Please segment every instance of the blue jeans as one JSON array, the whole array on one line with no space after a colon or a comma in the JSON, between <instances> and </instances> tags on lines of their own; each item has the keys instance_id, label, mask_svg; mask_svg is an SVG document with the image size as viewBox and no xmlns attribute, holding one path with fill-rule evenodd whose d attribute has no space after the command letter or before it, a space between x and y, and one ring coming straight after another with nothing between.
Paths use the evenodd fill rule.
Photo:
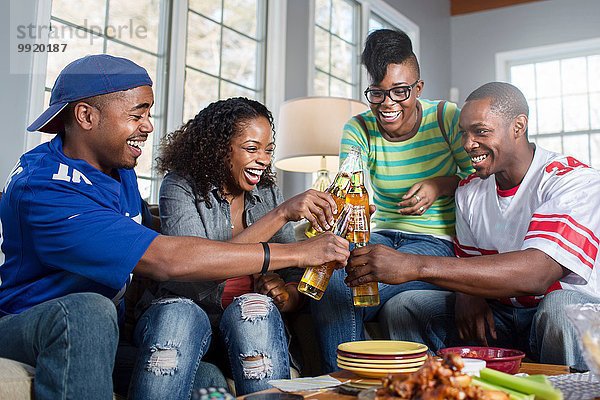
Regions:
<instances>
[{"instance_id":1,"label":"blue jeans","mask_svg":"<svg viewBox=\"0 0 600 400\"><path fill-rule=\"evenodd\" d=\"M134 368L129 389L128 399L190 399L200 361L210 345L211 333L211 327L209 319L205 312L191 300L183 298L164 298L156 301L146 310L137 323L134 333L134 345L138 348L139 352Z\"/></svg>"},{"instance_id":2,"label":"blue jeans","mask_svg":"<svg viewBox=\"0 0 600 400\"><path fill-rule=\"evenodd\" d=\"M56 399L60 398L79 399L113 399L112 373L118 341L117 313L114 304L107 298L101 295L92 293L79 293L69 295L39 304L19 314L5 316L0 319L0 356L15 360L35 367L34 392L36 399Z\"/></svg>"},{"instance_id":3,"label":"blue jeans","mask_svg":"<svg viewBox=\"0 0 600 400\"><path fill-rule=\"evenodd\" d=\"M337 346L341 343L365 339L364 330L364 322L374 320L382 306L390 299L399 293L409 290L417 290L424 289L435 290L440 288L425 282L415 281L397 285L379 284L380 305L375 307L354 307L351 291L344 281L346 274L344 270L336 270L333 274L324 295L320 301L311 301L311 309L315 325L316 332L322 351L324 372L329 373L337 370L336 355ZM396 231L385 230L372 233L369 244L382 244L393 248L403 253L443 256L453 256L453 246L451 242L428 235L422 235L408 234Z\"/></svg>"},{"instance_id":4,"label":"blue jeans","mask_svg":"<svg viewBox=\"0 0 600 400\"><path fill-rule=\"evenodd\" d=\"M488 336L488 343L492 346L515 348L525 351L532 360L544 363L568 365L579 370L587 369L579 347L574 327L567 319L564 307L569 304L592 302L598 302L598 299L572 290L557 290L548 294L537 307L527 308L515 308L493 300L487 301L494 315L494 321L497 334L497 341ZM392 339L413 341L426 344L433 353L441 348L476 343L466 343L459 339L454 318L455 296L453 292L424 290L401 293L386 303L379 318Z\"/></svg>"},{"instance_id":5,"label":"blue jeans","mask_svg":"<svg viewBox=\"0 0 600 400\"><path fill-rule=\"evenodd\" d=\"M222 316L219 328L226 347L238 396L270 388L268 381L274 379L290 379L290 366L286 334L284 324L280 313L271 298L261 294L249 293L236 298L225 310Z\"/></svg>"}]
</instances>

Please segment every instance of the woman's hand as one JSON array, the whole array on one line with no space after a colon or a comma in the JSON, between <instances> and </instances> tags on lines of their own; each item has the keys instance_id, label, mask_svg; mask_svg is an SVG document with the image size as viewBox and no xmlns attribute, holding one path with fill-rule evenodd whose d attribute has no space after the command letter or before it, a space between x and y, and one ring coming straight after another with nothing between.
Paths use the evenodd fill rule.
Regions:
<instances>
[{"instance_id":1,"label":"woman's hand","mask_svg":"<svg viewBox=\"0 0 600 400\"><path fill-rule=\"evenodd\" d=\"M458 184L459 180L458 176L442 176L424 180L414 184L402 198L403 200L396 204L401 208L397 211L404 215L421 215L426 212L437 199L442 195L453 196Z\"/></svg>"},{"instance_id":2,"label":"woman's hand","mask_svg":"<svg viewBox=\"0 0 600 400\"><path fill-rule=\"evenodd\" d=\"M335 269L343 268L346 264L350 254L349 247L349 242L345 239L335 235L329 231L310 239L294 243L295 247L295 253L298 258L295 266L304 268L323 265L330 262L335 262Z\"/></svg>"},{"instance_id":3,"label":"woman's hand","mask_svg":"<svg viewBox=\"0 0 600 400\"><path fill-rule=\"evenodd\" d=\"M264 275L255 275L255 292L265 295L273 299L274 303L281 312L287 312L296 310L301 303L300 295L295 284L286 284L278 274L271 272Z\"/></svg>"},{"instance_id":4,"label":"woman's hand","mask_svg":"<svg viewBox=\"0 0 600 400\"><path fill-rule=\"evenodd\" d=\"M402 196L402 201L398 203L400 213L404 215L422 215L433 203L440 195L437 184L431 178L414 184L404 196Z\"/></svg>"},{"instance_id":5,"label":"woman's hand","mask_svg":"<svg viewBox=\"0 0 600 400\"><path fill-rule=\"evenodd\" d=\"M334 217L337 212L337 205L329 193L322 192L312 189L307 190L307 191L297 195L284 202L277 207L278 211L282 214L286 221L298 221L304 218L307 219L318 232L322 232L331 228L334 222Z\"/></svg>"}]
</instances>

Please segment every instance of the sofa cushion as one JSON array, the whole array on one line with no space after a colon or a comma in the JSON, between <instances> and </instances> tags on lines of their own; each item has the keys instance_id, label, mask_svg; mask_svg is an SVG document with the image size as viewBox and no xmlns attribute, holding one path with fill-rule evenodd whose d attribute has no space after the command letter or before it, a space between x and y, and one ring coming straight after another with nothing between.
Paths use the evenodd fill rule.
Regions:
<instances>
[{"instance_id":1,"label":"sofa cushion","mask_svg":"<svg viewBox=\"0 0 600 400\"><path fill-rule=\"evenodd\" d=\"M0 399L27 400L33 398L33 387L32 383L35 372L34 368L28 365L15 361L3 358L0 358Z\"/></svg>"}]
</instances>

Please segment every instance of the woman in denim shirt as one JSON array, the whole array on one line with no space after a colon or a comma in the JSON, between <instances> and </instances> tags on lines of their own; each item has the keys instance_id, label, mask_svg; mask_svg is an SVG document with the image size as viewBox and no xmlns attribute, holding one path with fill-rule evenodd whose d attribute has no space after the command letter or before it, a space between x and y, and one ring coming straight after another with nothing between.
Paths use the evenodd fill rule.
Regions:
<instances>
[{"instance_id":1,"label":"woman in denim shirt","mask_svg":"<svg viewBox=\"0 0 600 400\"><path fill-rule=\"evenodd\" d=\"M179 129L163 139L158 165L160 171L167 172L160 190L160 209L162 234L205 237L209 239L242 243L265 241L281 243L294 242L293 227L286 222L306 218L318 227L327 229L332 222L335 204L328 194L310 190L284 202L271 169L272 154L275 147L272 115L262 103L244 98L233 98L212 103ZM303 270L298 268L288 268L277 272L251 276L232 276L224 281L187 283L179 282L167 282L159 284L155 297L177 296L192 299L208 314L213 325L219 327L220 337L227 350L230 364L238 395L250 393L268 388L267 380L289 378L290 368L286 334L280 312L294 311L299 307L302 299L296 287Z\"/></svg>"}]
</instances>

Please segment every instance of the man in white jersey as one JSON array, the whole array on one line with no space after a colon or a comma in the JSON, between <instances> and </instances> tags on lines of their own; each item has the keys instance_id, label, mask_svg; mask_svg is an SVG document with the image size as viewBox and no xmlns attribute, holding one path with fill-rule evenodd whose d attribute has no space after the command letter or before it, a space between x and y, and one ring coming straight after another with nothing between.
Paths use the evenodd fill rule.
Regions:
<instances>
[{"instance_id":1,"label":"man in white jersey","mask_svg":"<svg viewBox=\"0 0 600 400\"><path fill-rule=\"evenodd\" d=\"M600 286L598 282L600 215L597 211L600 197L600 173L573 158L547 151L529 142L527 137L528 107L524 96L517 88L507 83L493 82L480 87L468 97L460 117L463 144L477 172L461 182L456 194L457 218L455 248L459 258L432 257L398 253L392 249L377 245L354 250L347 268L349 286L375 281L393 284L414 280L426 281L453 291L410 291L399 294L389 301L382 312L391 338L426 343L432 351L448 346L473 342L522 349L533 359L544 363L563 364L582 370L587 368L577 344L574 328L566 318L565 305L575 303L600 302Z\"/></svg>"}]
</instances>

